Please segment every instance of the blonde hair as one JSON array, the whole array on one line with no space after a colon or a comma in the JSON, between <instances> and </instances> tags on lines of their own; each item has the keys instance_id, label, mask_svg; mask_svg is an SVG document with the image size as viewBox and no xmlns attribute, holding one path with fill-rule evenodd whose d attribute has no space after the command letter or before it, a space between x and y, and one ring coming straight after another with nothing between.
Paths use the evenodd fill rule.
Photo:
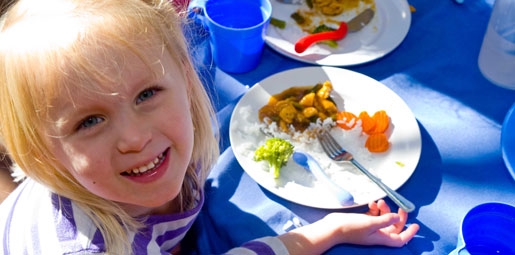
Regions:
<instances>
[{"instance_id":1,"label":"blonde hair","mask_svg":"<svg viewBox=\"0 0 515 255\"><path fill-rule=\"evenodd\" d=\"M72 200L91 218L102 233L109 254L127 254L132 253L127 233L143 227L142 223L121 210L116 203L94 195L78 183L74 178L51 154L46 143L44 125L52 108L52 102L64 91L78 89L97 89L80 87L84 84L101 84L116 78L104 73L104 67L94 64L92 54L106 58L113 52L120 53L129 51L150 66L150 60L145 58L145 48L162 42L163 50L171 56L184 74L188 84L188 90L194 129L194 149L180 195L182 211L193 207L207 175L218 155L218 139L212 131L216 124L216 119L208 97L190 59L181 27L181 19L167 0L111 0L107 1L87 0L20 0L11 7L2 18L0 25L0 138L5 144L10 156L20 167L25 175L46 186L54 192Z\"/></svg>"}]
</instances>

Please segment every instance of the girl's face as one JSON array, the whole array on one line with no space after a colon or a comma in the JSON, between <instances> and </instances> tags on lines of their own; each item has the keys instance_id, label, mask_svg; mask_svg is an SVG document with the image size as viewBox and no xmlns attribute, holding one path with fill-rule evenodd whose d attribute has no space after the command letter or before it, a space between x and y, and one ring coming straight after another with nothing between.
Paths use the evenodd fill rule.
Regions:
<instances>
[{"instance_id":1,"label":"girl's face","mask_svg":"<svg viewBox=\"0 0 515 255\"><path fill-rule=\"evenodd\" d=\"M188 84L178 66L167 53L155 50L151 56L153 72L149 70L145 64L135 56L125 56L121 68L109 67L109 60L104 60L107 72L112 72L114 77L118 77L120 72L124 84L102 84L110 90L100 93L77 91L69 91L58 100L51 115L54 122L48 126L50 148L57 159L82 185L96 195L119 203L132 216L153 213L167 212L174 209L171 202L179 193L191 158L193 146L193 127L187 90ZM156 77L153 73L164 74Z\"/></svg>"}]
</instances>

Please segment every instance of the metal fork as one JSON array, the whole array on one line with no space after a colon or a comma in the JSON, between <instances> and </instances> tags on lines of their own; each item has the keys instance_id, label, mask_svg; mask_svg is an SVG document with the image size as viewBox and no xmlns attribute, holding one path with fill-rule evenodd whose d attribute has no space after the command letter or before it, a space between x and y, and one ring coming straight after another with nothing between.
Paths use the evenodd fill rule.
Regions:
<instances>
[{"instance_id":1,"label":"metal fork","mask_svg":"<svg viewBox=\"0 0 515 255\"><path fill-rule=\"evenodd\" d=\"M407 199L386 185L378 178L371 173L357 161L353 157L353 155L342 148L342 147L327 130L322 130L316 135L322 147L325 152L332 160L340 162L347 161L351 162L355 166L364 174L368 177L374 182L386 193L388 197L396 203L402 209L407 212L411 212L415 210L415 205Z\"/></svg>"}]
</instances>

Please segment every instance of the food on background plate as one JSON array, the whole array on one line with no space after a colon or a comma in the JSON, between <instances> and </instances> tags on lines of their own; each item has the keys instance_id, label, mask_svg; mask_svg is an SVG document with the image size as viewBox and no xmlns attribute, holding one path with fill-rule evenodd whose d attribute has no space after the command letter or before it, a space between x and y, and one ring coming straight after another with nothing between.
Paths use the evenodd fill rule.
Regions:
<instances>
[{"instance_id":1,"label":"food on background plate","mask_svg":"<svg viewBox=\"0 0 515 255\"><path fill-rule=\"evenodd\" d=\"M303 31L309 34L314 34L322 32L333 31L338 28L342 21L348 21L359 13L368 8L375 10L375 4L374 0L306 0L302 7L296 10L288 17L295 22L291 23L298 25L301 29ZM271 25L281 29L285 29L288 23L286 20L276 17L272 17L270 23ZM332 48L338 48L338 43L334 40L328 40L319 42L325 44Z\"/></svg>"},{"instance_id":2,"label":"food on background plate","mask_svg":"<svg viewBox=\"0 0 515 255\"><path fill-rule=\"evenodd\" d=\"M275 179L279 178L280 174L280 169L287 164L288 160L292 155L294 150L294 146L287 140L282 139L280 138L274 137L266 140L264 145L258 147L254 153L254 161L267 161L269 165L269 170L272 174Z\"/></svg>"},{"instance_id":3,"label":"food on background plate","mask_svg":"<svg viewBox=\"0 0 515 255\"><path fill-rule=\"evenodd\" d=\"M306 0L306 5L301 7L291 14L290 18L292 18L295 22L304 32L311 33L315 33L319 27L323 27L336 29L342 21L348 21L359 13L368 8L375 10L375 0Z\"/></svg>"},{"instance_id":4,"label":"food on background plate","mask_svg":"<svg viewBox=\"0 0 515 255\"><path fill-rule=\"evenodd\" d=\"M271 16L270 23L270 24L277 27L281 29L284 29L286 26L286 21L282 20L272 17Z\"/></svg>"},{"instance_id":5,"label":"food on background plate","mask_svg":"<svg viewBox=\"0 0 515 255\"><path fill-rule=\"evenodd\" d=\"M322 14L328 16L334 16L342 14L345 11L353 10L359 8L361 3L365 4L372 5L374 4L374 0L307 0L308 8L311 1L312 8Z\"/></svg>"}]
</instances>

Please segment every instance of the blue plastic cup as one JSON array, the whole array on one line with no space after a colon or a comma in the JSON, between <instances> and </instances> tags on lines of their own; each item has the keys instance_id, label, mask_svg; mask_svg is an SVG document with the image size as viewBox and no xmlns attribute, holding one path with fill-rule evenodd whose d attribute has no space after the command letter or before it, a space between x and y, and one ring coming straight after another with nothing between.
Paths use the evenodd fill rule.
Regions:
<instances>
[{"instance_id":1,"label":"blue plastic cup","mask_svg":"<svg viewBox=\"0 0 515 255\"><path fill-rule=\"evenodd\" d=\"M457 247L450 255L488 255L495 254L499 255L508 254L515 254L515 207L503 203L491 202L478 205L469 211L463 219Z\"/></svg>"},{"instance_id":2,"label":"blue plastic cup","mask_svg":"<svg viewBox=\"0 0 515 255\"><path fill-rule=\"evenodd\" d=\"M247 72L256 68L260 61L262 54L266 29L270 20L272 8L269 0L208 0L205 4L204 11L206 23L210 34L210 42L212 54L216 65L222 70L229 73L242 73Z\"/></svg>"}]
</instances>

